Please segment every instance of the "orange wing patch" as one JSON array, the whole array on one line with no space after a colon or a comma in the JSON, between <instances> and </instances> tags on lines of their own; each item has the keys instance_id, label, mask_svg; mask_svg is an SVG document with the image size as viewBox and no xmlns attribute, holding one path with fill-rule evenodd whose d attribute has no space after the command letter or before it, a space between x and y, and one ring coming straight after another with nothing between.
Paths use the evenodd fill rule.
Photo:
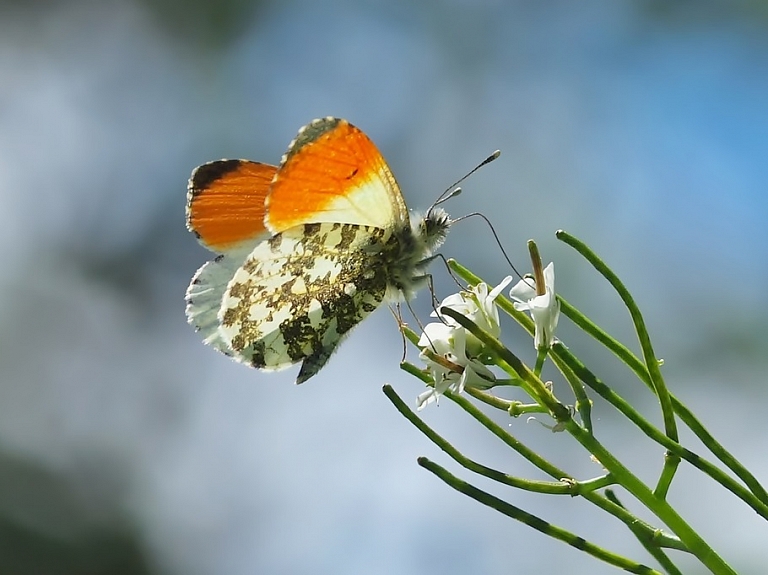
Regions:
<instances>
[{"instance_id":1,"label":"orange wing patch","mask_svg":"<svg viewBox=\"0 0 768 575\"><path fill-rule=\"evenodd\" d=\"M266 203L267 209L266 224L274 234L304 223L329 222L384 226L394 220L395 209L398 215L406 210L399 189L381 154L371 140L360 130L346 121L334 118L324 118L307 125L290 145L271 187Z\"/></svg>"},{"instance_id":2,"label":"orange wing patch","mask_svg":"<svg viewBox=\"0 0 768 575\"><path fill-rule=\"evenodd\" d=\"M264 221L265 207L265 200L277 168L271 165L243 160L220 160L201 165L193 173L189 182L187 200L187 228L196 234L200 242L212 251L223 253L247 241L257 238L266 232Z\"/></svg>"}]
</instances>

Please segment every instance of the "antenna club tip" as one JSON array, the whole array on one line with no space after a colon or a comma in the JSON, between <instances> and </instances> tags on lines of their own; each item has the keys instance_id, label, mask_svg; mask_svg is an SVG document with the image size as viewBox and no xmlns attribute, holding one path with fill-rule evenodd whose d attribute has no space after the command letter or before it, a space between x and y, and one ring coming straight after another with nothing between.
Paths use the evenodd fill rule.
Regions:
<instances>
[{"instance_id":1,"label":"antenna club tip","mask_svg":"<svg viewBox=\"0 0 768 575\"><path fill-rule=\"evenodd\" d=\"M495 160L500 156L501 152L500 150L497 150L494 152L489 156L479 165L475 169L475 170L482 166L483 166Z\"/></svg>"}]
</instances>

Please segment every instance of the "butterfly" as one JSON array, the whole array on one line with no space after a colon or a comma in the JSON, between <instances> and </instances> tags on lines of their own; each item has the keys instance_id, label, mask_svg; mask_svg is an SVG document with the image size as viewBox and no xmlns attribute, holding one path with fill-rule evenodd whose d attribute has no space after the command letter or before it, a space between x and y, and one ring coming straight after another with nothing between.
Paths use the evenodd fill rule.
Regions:
<instances>
[{"instance_id":1,"label":"butterfly","mask_svg":"<svg viewBox=\"0 0 768 575\"><path fill-rule=\"evenodd\" d=\"M193 170L187 190L186 225L204 246L219 255L199 268L186 291L186 317L209 345L240 362L268 371L280 370L301 362L296 384L305 381L320 371L348 332L383 303L410 299L427 281L426 268L436 248L443 243L452 220L435 204L422 216L412 217L392 172L374 143L359 129L343 119L328 117L313 121L300 129L278 166L243 160L221 160L204 164Z\"/></svg>"}]
</instances>

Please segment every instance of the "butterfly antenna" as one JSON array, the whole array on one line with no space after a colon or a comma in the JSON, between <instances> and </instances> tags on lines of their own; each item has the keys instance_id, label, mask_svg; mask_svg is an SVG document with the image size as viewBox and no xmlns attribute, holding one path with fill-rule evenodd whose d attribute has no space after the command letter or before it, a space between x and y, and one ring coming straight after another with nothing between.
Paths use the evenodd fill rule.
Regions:
<instances>
[{"instance_id":1,"label":"butterfly antenna","mask_svg":"<svg viewBox=\"0 0 768 575\"><path fill-rule=\"evenodd\" d=\"M497 159L500 155L500 150L496 150L489 156L445 190L432 205L429 211L430 212L439 205L461 193L461 188L456 187L462 182L482 167Z\"/></svg>"},{"instance_id":2,"label":"butterfly antenna","mask_svg":"<svg viewBox=\"0 0 768 575\"><path fill-rule=\"evenodd\" d=\"M510 267L520 279L525 279L515 267L511 261L494 227L487 216L479 212L474 212L455 219L452 223L454 223L473 217L479 217L484 220L490 229L497 244L504 258Z\"/></svg>"},{"instance_id":3,"label":"butterfly antenna","mask_svg":"<svg viewBox=\"0 0 768 575\"><path fill-rule=\"evenodd\" d=\"M440 259L444 265L450 277L457 286L460 291L463 291L467 289L467 287L461 283L456 275L451 268L449 263L445 256L441 252L434 255L436 259ZM433 292L434 311L438 311L436 307L437 300Z\"/></svg>"}]
</instances>

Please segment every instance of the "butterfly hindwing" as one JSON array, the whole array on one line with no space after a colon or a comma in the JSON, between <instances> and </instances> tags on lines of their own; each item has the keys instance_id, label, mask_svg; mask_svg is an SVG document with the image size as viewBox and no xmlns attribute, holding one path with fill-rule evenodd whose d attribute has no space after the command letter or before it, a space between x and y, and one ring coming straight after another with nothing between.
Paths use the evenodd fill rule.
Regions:
<instances>
[{"instance_id":1,"label":"butterfly hindwing","mask_svg":"<svg viewBox=\"0 0 768 575\"><path fill-rule=\"evenodd\" d=\"M218 317L224 294L228 284L235 273L239 269L249 252L221 255L203 265L193 276L186 293L186 313L188 322L199 332L205 342L226 355L232 355L229 344L222 339L219 330L220 323Z\"/></svg>"},{"instance_id":2,"label":"butterfly hindwing","mask_svg":"<svg viewBox=\"0 0 768 575\"><path fill-rule=\"evenodd\" d=\"M224 294L218 318L220 322L219 333L237 359L260 369L278 370L299 362L304 362L296 383L301 383L316 373L327 361L343 337L359 322L378 307L385 297L388 282L387 271L381 264L382 253L390 249L390 232L386 229L351 224L317 223L301 225L277 234L257 245L233 276Z\"/></svg>"}]
</instances>

